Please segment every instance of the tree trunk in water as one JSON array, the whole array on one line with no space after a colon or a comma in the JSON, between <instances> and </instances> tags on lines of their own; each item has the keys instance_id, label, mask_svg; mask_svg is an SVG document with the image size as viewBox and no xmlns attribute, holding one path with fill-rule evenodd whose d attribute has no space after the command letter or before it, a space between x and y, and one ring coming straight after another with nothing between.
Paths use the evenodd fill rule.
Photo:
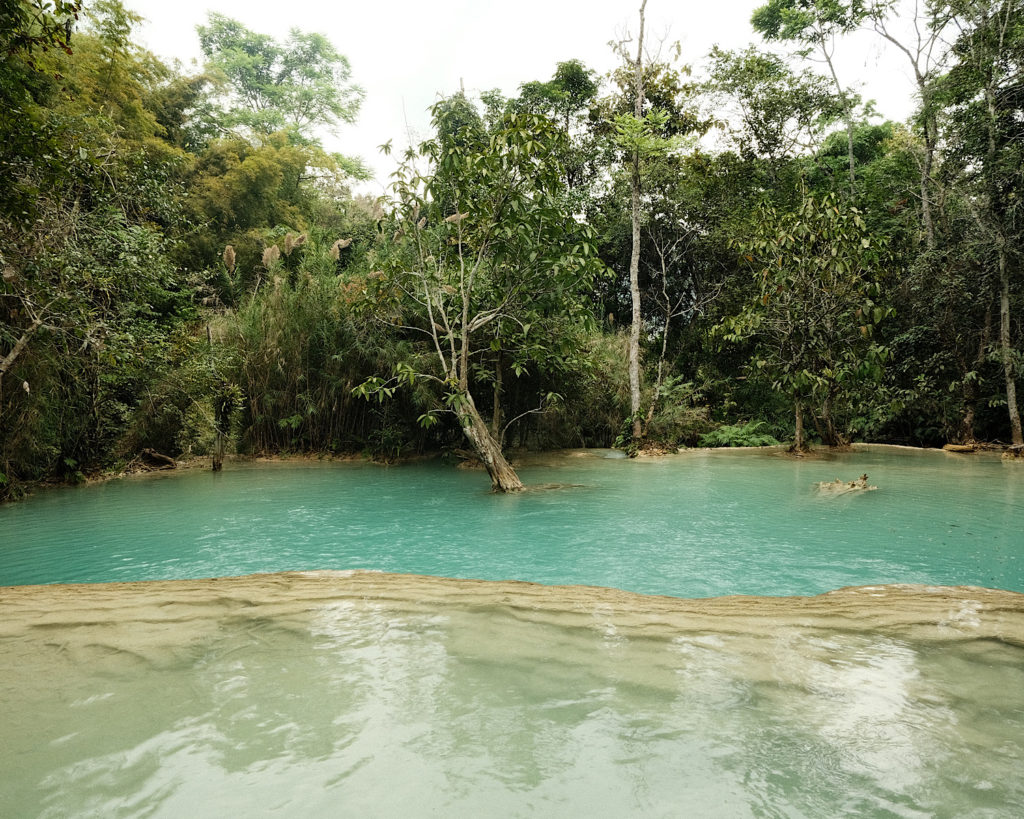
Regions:
<instances>
[{"instance_id":1,"label":"tree trunk in water","mask_svg":"<svg viewBox=\"0 0 1024 819\"><path fill-rule=\"evenodd\" d=\"M794 443L790 450L797 453L806 451L806 446L804 436L804 430L802 406L798 398L795 402L795 430Z\"/></svg>"},{"instance_id":2,"label":"tree trunk in water","mask_svg":"<svg viewBox=\"0 0 1024 819\"><path fill-rule=\"evenodd\" d=\"M458 411L464 434L491 477L492 492L513 492L523 490L523 485L517 474L505 458L499 444L488 428L476 407L471 396L468 392L464 394L465 401Z\"/></svg>"},{"instance_id":3,"label":"tree trunk in water","mask_svg":"<svg viewBox=\"0 0 1024 819\"><path fill-rule=\"evenodd\" d=\"M225 447L225 440L226 436L219 430L216 431L215 442L212 457L212 471L217 472L222 470Z\"/></svg>"},{"instance_id":4,"label":"tree trunk in water","mask_svg":"<svg viewBox=\"0 0 1024 819\"><path fill-rule=\"evenodd\" d=\"M1006 393L1012 440L1013 445L1024 445L1024 439L1016 394L1015 375L1010 333L1009 279L1005 248L1001 245L999 249L1000 301L1000 344L1006 384Z\"/></svg>"},{"instance_id":5,"label":"tree trunk in water","mask_svg":"<svg viewBox=\"0 0 1024 819\"><path fill-rule=\"evenodd\" d=\"M632 316L629 343L628 363L633 439L638 440L643 436L643 427L640 409L640 358L639 341L641 325L641 309L639 281L640 235L640 158L638 149L633 151L631 174L631 202L632 246L629 272L632 309ZM643 59L644 13L647 0L643 0L640 9L640 26L637 55L634 67L634 115L638 121L643 117L644 92L642 67Z\"/></svg>"}]
</instances>

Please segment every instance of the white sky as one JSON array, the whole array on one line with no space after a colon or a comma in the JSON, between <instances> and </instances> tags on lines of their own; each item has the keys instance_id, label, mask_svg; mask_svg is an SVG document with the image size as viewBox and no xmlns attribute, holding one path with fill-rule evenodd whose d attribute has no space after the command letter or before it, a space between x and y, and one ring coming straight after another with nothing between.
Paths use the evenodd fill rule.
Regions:
<instances>
[{"instance_id":1,"label":"white sky","mask_svg":"<svg viewBox=\"0 0 1024 819\"><path fill-rule=\"evenodd\" d=\"M367 93L358 121L324 140L329 149L364 158L378 178L367 191L380 194L395 163L380 154L376 147L392 138L397 149L407 145L407 125L417 140L429 134L428 108L439 96L456 92L462 80L468 93L496 88L513 95L521 82L551 79L557 62L577 58L603 74L618 63L608 43L637 28L639 0L515 0L498 3L487 0L419 0L362 0L357 3L292 0L272 3L237 0L124 0L126 6L147 18L135 37L163 59L179 59L186 65L201 58L195 27L205 22L207 11L215 11L236 19L252 30L284 38L292 27L325 34L351 62L354 79ZM682 42L683 60L698 69L713 44L735 49L759 40L749 25L750 14L764 0L647 0L648 41ZM911 113L913 87L908 67L883 48L877 34L859 33L837 53L843 83L859 84L864 95L877 101L881 114L900 121Z\"/></svg>"}]
</instances>

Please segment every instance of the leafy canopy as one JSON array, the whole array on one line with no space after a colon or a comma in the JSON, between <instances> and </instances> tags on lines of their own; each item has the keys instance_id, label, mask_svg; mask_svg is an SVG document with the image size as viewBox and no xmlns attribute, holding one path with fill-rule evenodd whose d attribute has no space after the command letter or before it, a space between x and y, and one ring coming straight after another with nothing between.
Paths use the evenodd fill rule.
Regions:
<instances>
[{"instance_id":1,"label":"leafy canopy","mask_svg":"<svg viewBox=\"0 0 1024 819\"><path fill-rule=\"evenodd\" d=\"M490 131L481 131L479 122L467 116L466 105L447 102L433 107L434 123L438 136L409 151L394 186L397 227L393 240L378 251L382 271L368 283L372 303L391 310L391 321L416 331L425 343L422 356L405 370L411 380L415 373L446 384L449 396L469 395L472 368L490 354L505 354L518 375L535 366L546 371L556 370L577 354L572 328L590 317L586 295L595 277L602 271L592 230L576 221L560 196L562 173L557 160L566 135L543 115L507 112ZM433 172L419 173L415 162L427 160ZM378 379L367 385L364 394L378 389L386 383Z\"/></svg>"},{"instance_id":2,"label":"leafy canopy","mask_svg":"<svg viewBox=\"0 0 1024 819\"><path fill-rule=\"evenodd\" d=\"M207 25L197 27L202 50L207 60L207 67L222 74L229 86L225 123L226 127L240 127L254 134L265 136L280 130L291 129L308 138L307 129L354 122L364 96L363 89L350 83L351 69L348 59L338 52L325 35L292 29L283 44L270 36L251 31L237 21L223 15L210 12Z\"/></svg>"}]
</instances>

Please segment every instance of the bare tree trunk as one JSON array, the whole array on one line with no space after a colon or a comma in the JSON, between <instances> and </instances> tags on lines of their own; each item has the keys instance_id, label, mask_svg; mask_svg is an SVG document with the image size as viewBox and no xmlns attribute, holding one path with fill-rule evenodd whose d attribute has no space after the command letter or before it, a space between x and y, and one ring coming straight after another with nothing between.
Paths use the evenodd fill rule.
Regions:
<instances>
[{"instance_id":1,"label":"bare tree trunk","mask_svg":"<svg viewBox=\"0 0 1024 819\"><path fill-rule=\"evenodd\" d=\"M849 180L851 195L855 194L855 166L853 113L848 94L840 82L833 63L832 55L823 38L820 43L820 49L842 101L847 133L848 150Z\"/></svg>"},{"instance_id":2,"label":"bare tree trunk","mask_svg":"<svg viewBox=\"0 0 1024 819\"><path fill-rule=\"evenodd\" d=\"M490 429L492 437L499 441L501 437L502 423L501 397L502 391L502 370L503 358L499 350L495 370L496 372L493 391L493 409Z\"/></svg>"},{"instance_id":3,"label":"bare tree trunk","mask_svg":"<svg viewBox=\"0 0 1024 819\"><path fill-rule=\"evenodd\" d=\"M639 343L641 324L641 308L639 283L640 233L640 163L639 148L632 153L631 191L632 247L629 272L632 307L632 316L629 343L628 362L633 439L641 439L643 432L643 426L640 411L640 354ZM635 94L634 115L638 121L643 117L644 90L643 75L643 46L645 9L647 0L643 0L640 9L640 26L636 61L634 67L634 88Z\"/></svg>"},{"instance_id":4,"label":"bare tree trunk","mask_svg":"<svg viewBox=\"0 0 1024 819\"><path fill-rule=\"evenodd\" d=\"M803 410L800 398L794 399L795 421L795 431L794 442L790 451L799 453L806 451L806 447L803 420Z\"/></svg>"},{"instance_id":5,"label":"bare tree trunk","mask_svg":"<svg viewBox=\"0 0 1024 819\"><path fill-rule=\"evenodd\" d=\"M1005 379L1007 404L1013 445L1024 445L1024 441L1016 395L1015 372L1010 331L1009 276L1007 265L1006 237L1002 227L999 223L995 231L998 254L998 269L1000 285L1000 343ZM1001 199L995 179L997 160L997 147L996 132L998 116L995 90L989 85L985 89L988 117L988 166L986 170L989 176L989 207L993 218L999 219Z\"/></svg>"},{"instance_id":6,"label":"bare tree trunk","mask_svg":"<svg viewBox=\"0 0 1024 819\"><path fill-rule=\"evenodd\" d=\"M948 20L948 3L942 12L926 21L922 31L920 3L915 2L913 13L913 26L917 36L916 44L907 45L889 32L884 17L893 10L891 6L880 4L871 11L876 32L888 41L906 56L913 70L921 102L922 126L925 150L920 179L921 213L927 250L935 250L936 236L932 194L934 158L938 143L939 124L935 112L935 104L930 84L940 63L933 59L934 48L941 40L942 32Z\"/></svg>"},{"instance_id":7,"label":"bare tree trunk","mask_svg":"<svg viewBox=\"0 0 1024 819\"><path fill-rule=\"evenodd\" d=\"M662 294L664 301L665 309L661 348L658 362L657 375L650 403L645 418L643 428L643 436L647 435L649 426L654 416L661 395L661 391L664 381L664 375L667 351L667 345L671 320L674 314L667 287L667 267L663 245L656 243L661 261Z\"/></svg>"},{"instance_id":8,"label":"bare tree trunk","mask_svg":"<svg viewBox=\"0 0 1024 819\"><path fill-rule=\"evenodd\" d=\"M849 170L849 178L851 195L855 195L856 189L855 166L854 139L854 129L852 116L852 112L847 112L847 119L848 158Z\"/></svg>"},{"instance_id":9,"label":"bare tree trunk","mask_svg":"<svg viewBox=\"0 0 1024 819\"><path fill-rule=\"evenodd\" d=\"M1007 404L1010 422L1012 442L1015 446L1024 444L1021 421L1016 394L1015 372L1010 332L1010 314L1009 281L1005 248L1001 243L998 258L1000 281L1000 342L1006 387Z\"/></svg>"},{"instance_id":10,"label":"bare tree trunk","mask_svg":"<svg viewBox=\"0 0 1024 819\"><path fill-rule=\"evenodd\" d=\"M223 461L225 449L225 436L219 428L215 434L215 441L212 456L212 471L217 472L222 470Z\"/></svg>"},{"instance_id":11,"label":"bare tree trunk","mask_svg":"<svg viewBox=\"0 0 1024 819\"><path fill-rule=\"evenodd\" d=\"M936 245L936 239L930 190L936 143L937 126L933 114L925 113L926 120L924 125L925 137L925 157L922 167L920 183L922 206L922 219L925 229L926 246L929 251L934 250Z\"/></svg>"},{"instance_id":12,"label":"bare tree trunk","mask_svg":"<svg viewBox=\"0 0 1024 819\"><path fill-rule=\"evenodd\" d=\"M476 407L471 394L466 392L458 413L465 436L486 469L491 479L492 491L502 493L519 491L524 488L520 478L505 458L497 441L491 433Z\"/></svg>"},{"instance_id":13,"label":"bare tree trunk","mask_svg":"<svg viewBox=\"0 0 1024 819\"><path fill-rule=\"evenodd\" d=\"M977 404L979 399L978 378L965 378L963 389L963 411L955 441L959 444L970 444L975 442L974 430ZM986 308L985 324L979 338L978 349L974 364L974 371L980 371L986 359L986 349L989 343L991 324L991 305ZM964 366L965 372L968 367Z\"/></svg>"},{"instance_id":14,"label":"bare tree trunk","mask_svg":"<svg viewBox=\"0 0 1024 819\"><path fill-rule=\"evenodd\" d=\"M669 329L670 313L667 309L666 314L665 324L662 335L662 339L661 352L658 363L657 377L651 399L645 419L643 433L646 437L648 427L652 420L656 411L661 395L661 391L664 381L664 374L668 335Z\"/></svg>"}]
</instances>

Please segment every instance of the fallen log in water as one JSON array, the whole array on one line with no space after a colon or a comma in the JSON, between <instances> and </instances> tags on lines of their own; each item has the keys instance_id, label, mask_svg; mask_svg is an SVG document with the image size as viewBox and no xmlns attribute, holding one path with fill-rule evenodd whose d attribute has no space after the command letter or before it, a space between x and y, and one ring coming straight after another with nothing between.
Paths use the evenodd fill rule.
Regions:
<instances>
[{"instance_id":1,"label":"fallen log in water","mask_svg":"<svg viewBox=\"0 0 1024 819\"><path fill-rule=\"evenodd\" d=\"M850 481L846 481L836 478L835 481L825 482L819 482L816 486L821 494L838 495L852 492L869 491L877 490L877 486L868 484L868 478L867 474L863 474L860 478Z\"/></svg>"}]
</instances>

